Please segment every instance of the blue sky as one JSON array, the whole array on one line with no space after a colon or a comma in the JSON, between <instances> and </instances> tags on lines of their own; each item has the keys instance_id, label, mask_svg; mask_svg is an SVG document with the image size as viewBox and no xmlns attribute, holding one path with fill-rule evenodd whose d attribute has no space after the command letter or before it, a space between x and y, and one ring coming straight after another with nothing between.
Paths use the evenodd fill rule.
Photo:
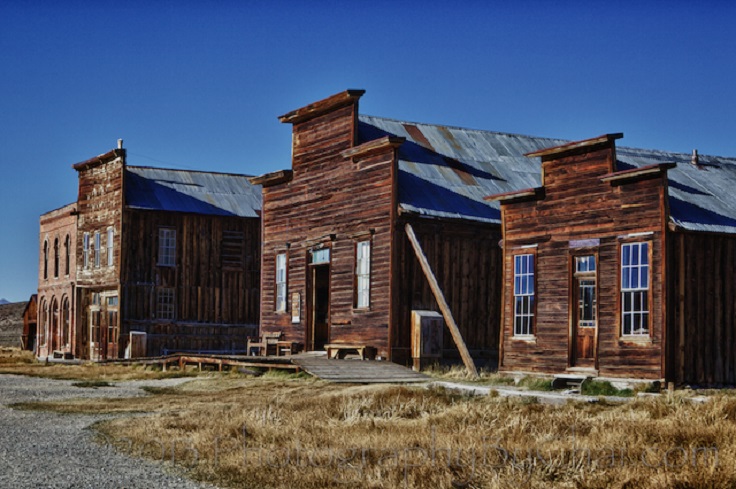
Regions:
<instances>
[{"instance_id":1,"label":"blue sky","mask_svg":"<svg viewBox=\"0 0 736 489\"><path fill-rule=\"evenodd\" d=\"M557 138L582 139L610 132L624 132L622 145L736 157L736 34L736 2L563 2L541 1L393 2L378 0L363 3L315 1L107 2L5 0L0 7L0 298L23 301L37 288L38 222L40 214L76 200L77 177L70 165L114 148L117 138L124 138L129 164L256 174L290 167L290 126L278 123L277 116L347 88L367 89L360 106L363 113L400 119Z\"/></svg>"}]
</instances>

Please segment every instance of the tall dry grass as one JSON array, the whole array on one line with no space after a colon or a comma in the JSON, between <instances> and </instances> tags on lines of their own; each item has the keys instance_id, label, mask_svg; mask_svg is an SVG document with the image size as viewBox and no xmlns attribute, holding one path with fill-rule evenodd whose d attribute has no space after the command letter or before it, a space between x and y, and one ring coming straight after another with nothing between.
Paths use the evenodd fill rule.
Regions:
<instances>
[{"instance_id":1,"label":"tall dry grass","mask_svg":"<svg viewBox=\"0 0 736 489\"><path fill-rule=\"evenodd\" d=\"M359 487L369 488L482 487L500 488L545 487L639 488L704 487L729 488L736 486L736 397L717 395L704 405L681 398L637 399L618 405L570 403L559 407L537 404L533 400L495 397L469 398L444 390L394 386L344 386L311 380L275 378L243 379L232 375L216 379L201 379L139 399L115 402L121 407L152 412L150 416L118 419L99 426L106 443L130 454L174 463L188 471L192 477L227 487L292 488ZM56 405L56 409L86 411L95 406L81 402Z\"/></svg>"}]
</instances>

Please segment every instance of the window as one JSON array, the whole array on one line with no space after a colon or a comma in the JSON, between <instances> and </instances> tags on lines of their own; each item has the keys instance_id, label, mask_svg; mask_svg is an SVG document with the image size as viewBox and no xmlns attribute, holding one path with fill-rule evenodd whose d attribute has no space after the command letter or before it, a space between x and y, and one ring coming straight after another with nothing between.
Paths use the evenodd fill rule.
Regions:
<instances>
[{"instance_id":1,"label":"window","mask_svg":"<svg viewBox=\"0 0 736 489\"><path fill-rule=\"evenodd\" d=\"M108 228L107 231L106 245L107 247L107 266L112 268L114 261L114 256L113 252L114 242L114 233L113 228Z\"/></svg>"},{"instance_id":2,"label":"window","mask_svg":"<svg viewBox=\"0 0 736 489\"><path fill-rule=\"evenodd\" d=\"M69 276L70 272L70 252L71 254L70 248L71 244L70 241L70 237L68 234L65 239L65 275Z\"/></svg>"},{"instance_id":3,"label":"window","mask_svg":"<svg viewBox=\"0 0 736 489\"><path fill-rule=\"evenodd\" d=\"M280 253L276 255L276 302L275 306L277 312L282 312L286 311L287 295L287 266L286 253Z\"/></svg>"},{"instance_id":4,"label":"window","mask_svg":"<svg viewBox=\"0 0 736 489\"><path fill-rule=\"evenodd\" d=\"M100 265L101 240L99 231L94 232L94 265L97 269Z\"/></svg>"},{"instance_id":5,"label":"window","mask_svg":"<svg viewBox=\"0 0 736 489\"><path fill-rule=\"evenodd\" d=\"M370 255L371 245L370 241L361 241L356 244L356 275L355 308L368 308L370 303Z\"/></svg>"},{"instance_id":6,"label":"window","mask_svg":"<svg viewBox=\"0 0 736 489\"><path fill-rule=\"evenodd\" d=\"M622 314L622 335L649 335L649 247L648 243L631 243L621 245L621 292Z\"/></svg>"},{"instance_id":7,"label":"window","mask_svg":"<svg viewBox=\"0 0 736 489\"><path fill-rule=\"evenodd\" d=\"M46 279L48 278L48 252L49 254L48 246L49 248L48 240L44 240L43 253L43 278Z\"/></svg>"},{"instance_id":8,"label":"window","mask_svg":"<svg viewBox=\"0 0 736 489\"><path fill-rule=\"evenodd\" d=\"M514 336L529 336L533 335L533 327L535 299L534 284L535 279L534 274L534 254L514 255Z\"/></svg>"},{"instance_id":9,"label":"window","mask_svg":"<svg viewBox=\"0 0 736 489\"><path fill-rule=\"evenodd\" d=\"M241 231L230 231L226 230L222 232L221 253L221 261L223 268L230 270L242 270L244 266L245 246L245 234Z\"/></svg>"},{"instance_id":10,"label":"window","mask_svg":"<svg viewBox=\"0 0 736 489\"><path fill-rule=\"evenodd\" d=\"M168 288L160 287L157 292L157 299L156 318L163 319L173 320L175 317L175 288Z\"/></svg>"},{"instance_id":11,"label":"window","mask_svg":"<svg viewBox=\"0 0 736 489\"><path fill-rule=\"evenodd\" d=\"M176 230L169 228L159 228L159 235L158 265L163 266L175 266L176 262Z\"/></svg>"},{"instance_id":12,"label":"window","mask_svg":"<svg viewBox=\"0 0 736 489\"><path fill-rule=\"evenodd\" d=\"M61 343L67 346L71 344L70 333L70 309L69 300L66 296L62 301L62 316L61 320L62 324Z\"/></svg>"},{"instance_id":13,"label":"window","mask_svg":"<svg viewBox=\"0 0 736 489\"><path fill-rule=\"evenodd\" d=\"M54 243L54 278L58 278L59 274L60 264L60 258L59 241L58 237L56 237Z\"/></svg>"},{"instance_id":14,"label":"window","mask_svg":"<svg viewBox=\"0 0 736 489\"><path fill-rule=\"evenodd\" d=\"M83 236L83 269L89 269L89 246L90 242L89 237L89 233L85 232Z\"/></svg>"}]
</instances>

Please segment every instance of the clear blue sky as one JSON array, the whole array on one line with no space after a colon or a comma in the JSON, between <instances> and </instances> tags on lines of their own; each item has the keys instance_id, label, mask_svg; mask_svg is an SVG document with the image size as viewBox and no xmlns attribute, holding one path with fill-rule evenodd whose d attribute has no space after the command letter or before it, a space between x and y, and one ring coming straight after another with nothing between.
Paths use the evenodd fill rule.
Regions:
<instances>
[{"instance_id":1,"label":"clear blue sky","mask_svg":"<svg viewBox=\"0 0 736 489\"><path fill-rule=\"evenodd\" d=\"M716 1L617 2L485 1L258 2L242 1L65 2L4 0L0 9L0 298L23 301L37 288L38 215L76 200L76 173L70 165L114 148L117 138L124 138L130 164L257 174L290 167L290 126L278 123L277 116L347 88L367 89L360 106L363 113L408 120L569 139L582 139L609 132L624 132L623 145L736 157L736 3Z\"/></svg>"}]
</instances>

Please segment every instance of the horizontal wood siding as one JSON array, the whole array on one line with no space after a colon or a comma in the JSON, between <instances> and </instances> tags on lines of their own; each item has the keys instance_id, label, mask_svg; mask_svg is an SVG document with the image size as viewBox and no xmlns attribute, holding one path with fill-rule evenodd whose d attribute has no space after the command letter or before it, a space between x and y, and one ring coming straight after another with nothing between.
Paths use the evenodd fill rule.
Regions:
<instances>
[{"instance_id":1,"label":"horizontal wood siding","mask_svg":"<svg viewBox=\"0 0 736 489\"><path fill-rule=\"evenodd\" d=\"M664 270L663 254L663 197L666 187L663 177L617 185L601 182L600 177L612 171L615 152L612 147L597 147L586 153L569 155L543 162L545 196L540 200L504 204L503 209L505 232L503 356L500 369L508 371L564 372L569 365L570 300L572 241L596 239L601 243L588 251L598 253L598 367L600 376L653 378L663 378L662 366ZM650 341L639 343L621 340L620 267L620 245L629 241L646 241L651 243ZM536 297L535 338L530 341L513 338L513 280L514 254L536 253ZM643 237L627 239L622 238L631 233L654 233ZM535 243L537 248L521 248Z\"/></svg>"},{"instance_id":2,"label":"horizontal wood siding","mask_svg":"<svg viewBox=\"0 0 736 489\"><path fill-rule=\"evenodd\" d=\"M163 335L160 340L147 342L149 354L158 354L162 348L178 348L188 350L218 350L217 344L243 344L246 335L253 333L259 317L260 251L260 223L258 219L148 211L126 210L124 242L125 266L121 276L123 293L121 302L124 334L132 330L150 332L155 335ZM176 266L159 266L158 261L159 232L161 228L176 229ZM157 291L159 287L173 288L175 292L175 320L156 319ZM231 236L243 237L233 244ZM243 327L238 333L232 326ZM208 334L216 335L209 339L203 338Z\"/></svg>"},{"instance_id":3,"label":"horizontal wood siding","mask_svg":"<svg viewBox=\"0 0 736 489\"><path fill-rule=\"evenodd\" d=\"M394 361L411 361L411 310L440 310L432 293L409 241L403 230L406 221L411 224L441 288L467 347L474 358L483 363L495 366L498 358L501 294L501 277L502 253L499 245L501 231L499 225L443 220L435 220L404 216L398 221L396 235L398 251L396 281L398 311L393 341ZM450 333L446 328L443 340L446 356L459 356Z\"/></svg>"},{"instance_id":4,"label":"horizontal wood siding","mask_svg":"<svg viewBox=\"0 0 736 489\"><path fill-rule=\"evenodd\" d=\"M392 204L394 151L390 148L355 158L345 158L340 153L353 147L357 107L355 103L295 124L293 128L293 180L263 188L263 238L261 327L263 331L283 331L287 339L307 344L307 266L310 247L321 245L331 248L330 281L330 342L356 342L377 347L381 356L388 357L391 235L390 221ZM371 239L371 272L370 307L366 310L354 309L355 243L365 239ZM287 311L276 313L275 262L277 253L287 253ZM299 322L292 322L292 299L295 292L300 298Z\"/></svg>"},{"instance_id":5,"label":"horizontal wood siding","mask_svg":"<svg viewBox=\"0 0 736 489\"><path fill-rule=\"evenodd\" d=\"M670 264L669 281L669 336L672 340L669 350L669 377L675 381L699 385L736 384L736 286L733 279L736 274L736 237L732 236L701 233L686 233L674 232L669 234L669 247L668 260Z\"/></svg>"}]
</instances>

